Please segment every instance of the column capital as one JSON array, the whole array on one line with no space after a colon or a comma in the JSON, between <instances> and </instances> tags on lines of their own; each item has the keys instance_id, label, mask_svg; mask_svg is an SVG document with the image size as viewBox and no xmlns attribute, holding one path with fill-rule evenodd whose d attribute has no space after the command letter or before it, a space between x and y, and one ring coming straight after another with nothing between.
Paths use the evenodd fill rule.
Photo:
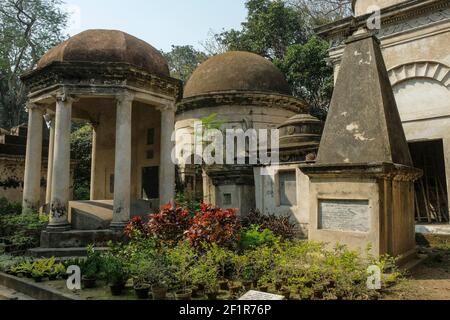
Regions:
<instances>
[{"instance_id":1,"label":"column capital","mask_svg":"<svg viewBox=\"0 0 450 320\"><path fill-rule=\"evenodd\" d=\"M45 106L40 104L29 102L27 102L26 107L29 110L36 110L44 112L46 108Z\"/></svg>"},{"instance_id":2,"label":"column capital","mask_svg":"<svg viewBox=\"0 0 450 320\"><path fill-rule=\"evenodd\" d=\"M120 93L119 92L116 96L116 99L118 103L131 103L134 101L135 95L132 93L128 91L124 91Z\"/></svg>"},{"instance_id":3,"label":"column capital","mask_svg":"<svg viewBox=\"0 0 450 320\"><path fill-rule=\"evenodd\" d=\"M79 99L74 96L71 95L66 92L61 92L63 93L59 93L55 95L54 94L54 99L58 102L66 102L72 104L73 102L77 102Z\"/></svg>"},{"instance_id":4,"label":"column capital","mask_svg":"<svg viewBox=\"0 0 450 320\"><path fill-rule=\"evenodd\" d=\"M164 105L157 106L156 109L161 112L166 111L172 112L176 112L176 106L175 102L170 102Z\"/></svg>"}]
</instances>

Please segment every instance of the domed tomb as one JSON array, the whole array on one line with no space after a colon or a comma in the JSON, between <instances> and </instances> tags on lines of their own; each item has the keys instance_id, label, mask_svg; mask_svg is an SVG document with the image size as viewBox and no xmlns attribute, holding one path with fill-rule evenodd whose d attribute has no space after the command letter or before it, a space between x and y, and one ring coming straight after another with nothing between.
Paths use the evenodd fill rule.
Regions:
<instances>
[{"instance_id":1,"label":"domed tomb","mask_svg":"<svg viewBox=\"0 0 450 320\"><path fill-rule=\"evenodd\" d=\"M187 83L184 90L184 98L218 92L240 91L271 92L283 94L290 94L289 86L282 72L272 63L266 59L254 53L237 51L233 51L215 56L209 59L198 67L194 72Z\"/></svg>"},{"instance_id":2,"label":"domed tomb","mask_svg":"<svg viewBox=\"0 0 450 320\"><path fill-rule=\"evenodd\" d=\"M54 62L68 62L73 63L82 62L105 63L122 63L130 65L159 76L170 76L169 72L168 63L159 51L146 42L124 32L115 30L106 30L96 29L82 32L72 37L50 50L41 58L37 64L37 68L42 68Z\"/></svg>"},{"instance_id":3,"label":"domed tomb","mask_svg":"<svg viewBox=\"0 0 450 320\"><path fill-rule=\"evenodd\" d=\"M315 159L320 142L323 129L323 123L318 119L308 114L298 114L288 120L278 127L280 131L280 160L284 162L297 161L313 161Z\"/></svg>"}]
</instances>

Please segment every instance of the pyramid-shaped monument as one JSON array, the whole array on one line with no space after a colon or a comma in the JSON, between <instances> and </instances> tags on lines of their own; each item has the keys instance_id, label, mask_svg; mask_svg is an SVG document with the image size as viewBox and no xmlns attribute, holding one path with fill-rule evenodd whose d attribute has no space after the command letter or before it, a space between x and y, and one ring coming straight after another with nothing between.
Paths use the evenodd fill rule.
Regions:
<instances>
[{"instance_id":1,"label":"pyramid-shaped monument","mask_svg":"<svg viewBox=\"0 0 450 320\"><path fill-rule=\"evenodd\" d=\"M366 31L359 31L348 39L337 81L316 164L310 165L301 165L301 169L310 179L310 208L309 239L326 243L332 247L339 243L363 254L367 253L368 245L372 255L379 256L388 254L399 257L399 262L405 262L415 256L414 181L422 175L421 170L413 168L409 150L378 40Z\"/></svg>"},{"instance_id":2,"label":"pyramid-shaped monument","mask_svg":"<svg viewBox=\"0 0 450 320\"><path fill-rule=\"evenodd\" d=\"M336 164L391 163L412 166L412 161L386 68L379 44L379 40L365 31L361 31L352 36L347 42L335 88L317 159L317 164Z\"/></svg>"}]
</instances>

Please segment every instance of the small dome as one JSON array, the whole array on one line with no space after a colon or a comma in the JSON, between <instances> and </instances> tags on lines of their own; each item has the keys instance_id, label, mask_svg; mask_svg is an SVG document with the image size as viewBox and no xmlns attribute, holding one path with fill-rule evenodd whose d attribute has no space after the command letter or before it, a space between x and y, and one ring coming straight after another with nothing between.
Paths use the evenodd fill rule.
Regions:
<instances>
[{"instance_id":1,"label":"small dome","mask_svg":"<svg viewBox=\"0 0 450 320\"><path fill-rule=\"evenodd\" d=\"M124 63L129 64L155 75L167 77L170 76L169 70L167 62L160 52L149 44L139 39L124 32L113 30L88 30L70 38L47 52L38 62L37 67L42 68L54 62L83 62L106 63Z\"/></svg>"},{"instance_id":2,"label":"small dome","mask_svg":"<svg viewBox=\"0 0 450 320\"><path fill-rule=\"evenodd\" d=\"M318 147L320 142L323 129L323 123L318 119L308 114L298 114L288 120L278 127L280 131L280 148L297 148L297 149L313 147Z\"/></svg>"},{"instance_id":3,"label":"small dome","mask_svg":"<svg viewBox=\"0 0 450 320\"><path fill-rule=\"evenodd\" d=\"M242 91L269 92L289 95L290 91L289 86L282 72L272 63L266 59L258 55L248 52L233 51L215 56L200 65L194 72L186 84L184 91L184 98L219 92Z\"/></svg>"}]
</instances>

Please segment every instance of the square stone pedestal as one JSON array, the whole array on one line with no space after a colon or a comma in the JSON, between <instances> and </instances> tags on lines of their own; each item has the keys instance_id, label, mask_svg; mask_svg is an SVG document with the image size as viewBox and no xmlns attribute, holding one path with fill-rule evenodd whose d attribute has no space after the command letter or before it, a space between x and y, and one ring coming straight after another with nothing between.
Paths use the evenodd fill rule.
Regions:
<instances>
[{"instance_id":1,"label":"square stone pedestal","mask_svg":"<svg viewBox=\"0 0 450 320\"><path fill-rule=\"evenodd\" d=\"M414 181L422 175L420 170L400 165L381 163L383 164L343 165L322 165L302 166L301 170L311 178L310 194L310 216L309 239L324 242L333 248L337 243L345 245L352 250L358 251L363 255L367 255L367 248L370 247L370 253L376 257L386 254L400 258L400 264L415 254Z\"/></svg>"}]
</instances>

